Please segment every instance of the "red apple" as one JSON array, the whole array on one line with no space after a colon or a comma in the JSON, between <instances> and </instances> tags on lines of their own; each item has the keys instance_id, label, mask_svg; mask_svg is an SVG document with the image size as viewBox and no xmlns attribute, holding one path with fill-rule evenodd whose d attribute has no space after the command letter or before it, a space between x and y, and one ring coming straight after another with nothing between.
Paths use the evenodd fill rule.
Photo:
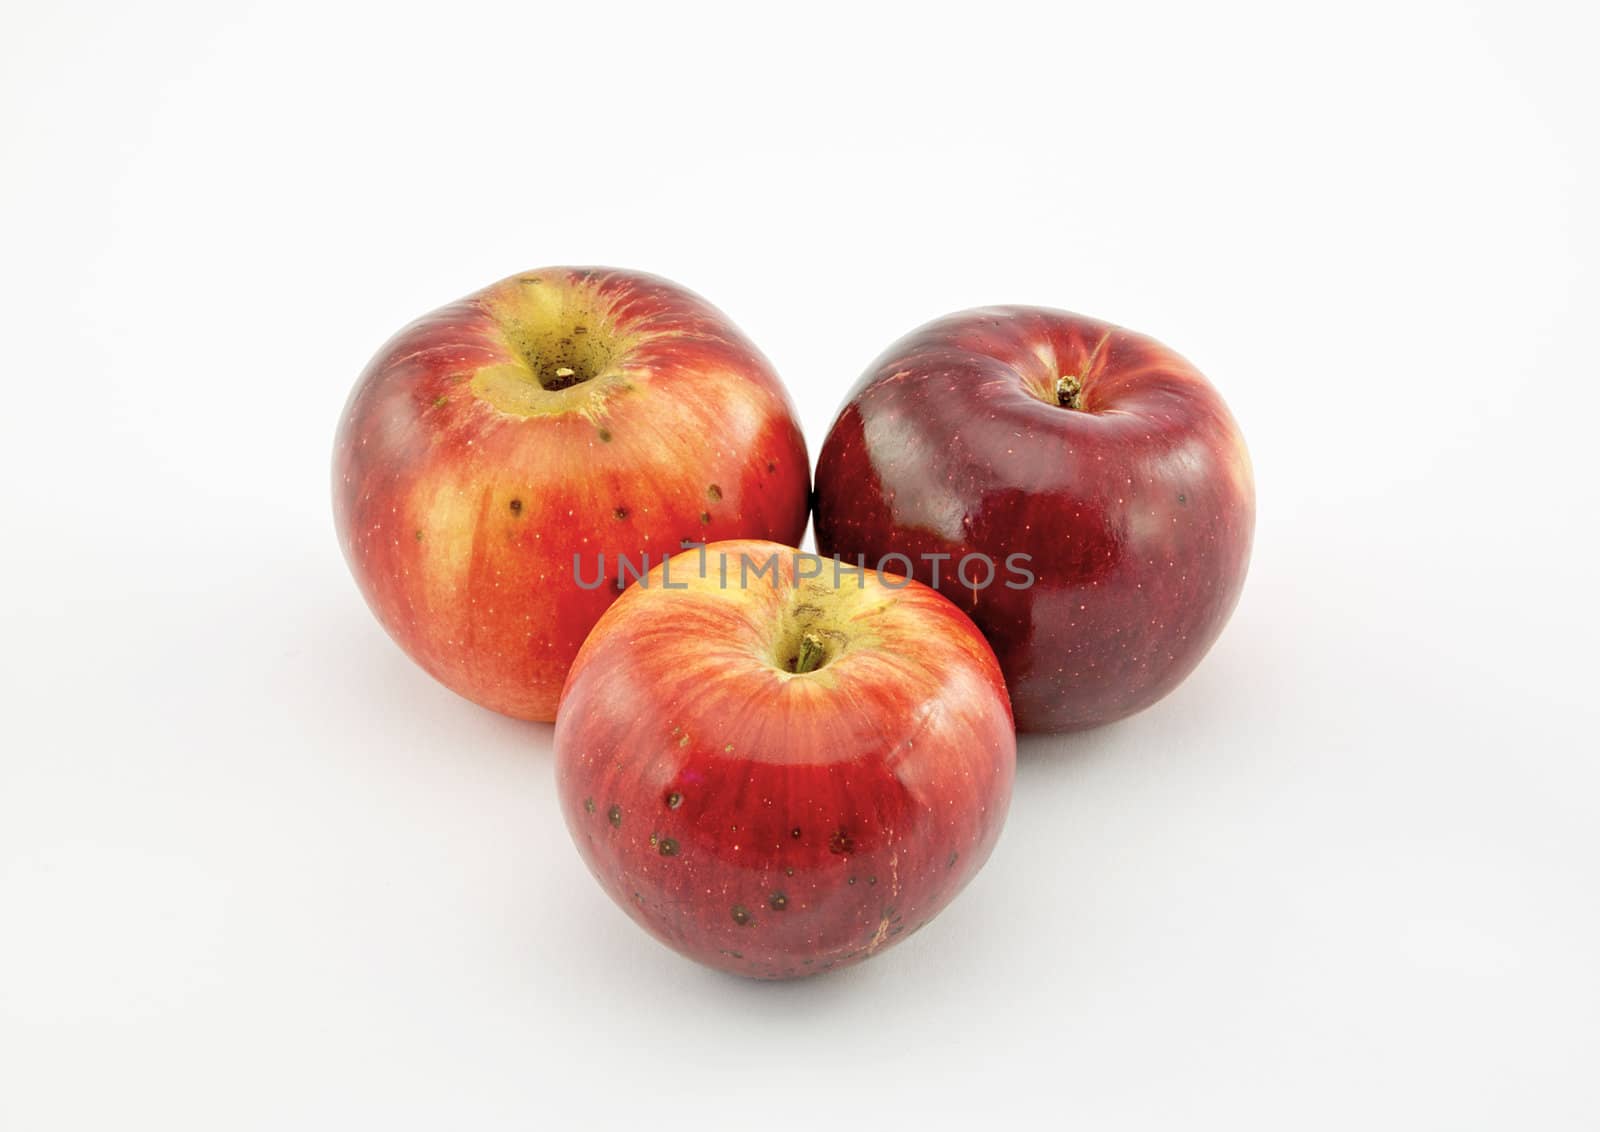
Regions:
<instances>
[{"instance_id":1,"label":"red apple","mask_svg":"<svg viewBox=\"0 0 1600 1132\"><path fill-rule=\"evenodd\" d=\"M595 877L633 919L666 944L710 967L761 978L789 978L847 965L875 954L925 924L963 888L989 856L1007 811L1014 773L1015 736L999 665L978 630L954 605L931 590L902 578L833 571L833 562L771 543L742 540L684 553L630 587L600 621L571 668L554 734L559 796L572 836Z\"/></svg>"},{"instance_id":2,"label":"red apple","mask_svg":"<svg viewBox=\"0 0 1600 1132\"><path fill-rule=\"evenodd\" d=\"M935 585L974 619L995 649L1004 670L1018 726L1025 731L1066 731L1114 721L1157 702L1191 672L1216 639L1237 602L1247 568L1255 514L1252 475L1242 436L1219 395L1192 365L1154 339L1056 309L1008 306L962 312L932 322L900 340L873 364L851 393L823 445L817 473L816 532L821 553L874 564L891 552L907 556L915 578Z\"/></svg>"},{"instance_id":3,"label":"red apple","mask_svg":"<svg viewBox=\"0 0 1600 1132\"><path fill-rule=\"evenodd\" d=\"M344 552L361 590L383 626L410 656L445 685L483 706L523 719L551 721L568 668L584 637L617 594L616 561L677 553L683 542L748 536L798 542L808 518L809 464L791 403L767 360L722 314L694 294L655 276L604 268L549 268L514 276L413 322L383 347L358 380L337 435L333 477L336 522Z\"/></svg>"}]
</instances>

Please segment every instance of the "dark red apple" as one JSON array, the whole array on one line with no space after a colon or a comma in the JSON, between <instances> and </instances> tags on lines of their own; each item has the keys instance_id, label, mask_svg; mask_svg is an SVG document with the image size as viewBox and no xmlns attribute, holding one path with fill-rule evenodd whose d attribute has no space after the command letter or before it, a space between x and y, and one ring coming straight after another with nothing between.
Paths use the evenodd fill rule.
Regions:
<instances>
[{"instance_id":1,"label":"dark red apple","mask_svg":"<svg viewBox=\"0 0 1600 1132\"><path fill-rule=\"evenodd\" d=\"M847 399L821 450L817 475L816 530L820 552L874 565L887 553L906 555L914 575L953 599L984 631L1004 669L1018 726L1025 731L1067 731L1117 720L1157 702L1190 673L1215 641L1236 604L1246 572L1254 524L1254 485L1242 436L1218 393L1190 363L1151 338L1071 313L1007 305L953 314L910 333L874 362Z\"/></svg>"},{"instance_id":2,"label":"dark red apple","mask_svg":"<svg viewBox=\"0 0 1600 1132\"><path fill-rule=\"evenodd\" d=\"M686 552L628 589L599 622L571 668L554 734L559 795L568 826L588 866L614 900L655 937L701 963L747 976L788 979L846 965L876 954L926 923L970 880L991 853L1007 810L1014 772L1015 737L999 666L978 630L949 600L907 579L833 572L833 563L777 544L745 541Z\"/></svg>"},{"instance_id":3,"label":"dark red apple","mask_svg":"<svg viewBox=\"0 0 1600 1132\"><path fill-rule=\"evenodd\" d=\"M552 721L567 669L589 630L617 594L618 558L659 560L688 541L751 536L797 543L808 519L809 470L806 449L786 394L767 360L723 315L700 298L660 277L612 269L549 268L514 276L413 322L383 348L360 376L337 436L333 475L336 524L346 558L367 601L385 628L410 656L447 686L486 707L523 719Z\"/></svg>"}]
</instances>

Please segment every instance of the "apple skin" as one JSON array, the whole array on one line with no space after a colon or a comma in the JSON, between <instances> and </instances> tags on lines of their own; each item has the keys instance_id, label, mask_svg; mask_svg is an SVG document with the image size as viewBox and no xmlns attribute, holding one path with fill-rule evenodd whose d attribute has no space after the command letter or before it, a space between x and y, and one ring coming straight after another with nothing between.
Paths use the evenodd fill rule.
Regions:
<instances>
[{"instance_id":1,"label":"apple skin","mask_svg":"<svg viewBox=\"0 0 1600 1132\"><path fill-rule=\"evenodd\" d=\"M1218 393L1190 363L1149 337L1067 312L1035 307L999 306L953 314L923 326L887 349L852 390L821 448L816 485L816 532L820 553L876 564L888 551L910 555L915 578L936 585L978 623L1001 660L1019 729L1032 732L1067 732L1119 720L1158 701L1191 673L1218 636L1237 602L1247 570L1254 523L1254 491L1249 459L1239 430ZM994 560L997 580L985 589L966 586L954 574L958 561L975 552ZM1033 585L1007 589L1025 580L1004 567L1009 555L1029 554ZM985 568L973 561L966 576L981 582Z\"/></svg>"},{"instance_id":2,"label":"apple skin","mask_svg":"<svg viewBox=\"0 0 1600 1132\"><path fill-rule=\"evenodd\" d=\"M688 291L652 275L606 268L548 268L514 276L412 322L381 349L360 377L337 432L333 473L335 519L340 542L361 591L384 628L417 663L450 688L481 705L520 719L552 721L568 667L588 632L618 592L613 580L593 590L576 584L573 556L581 553L583 577L593 581L604 554L606 573L615 580L617 556L656 561L690 541L750 536L798 543L808 519L809 462L788 396L767 360L719 311Z\"/></svg>"},{"instance_id":3,"label":"apple skin","mask_svg":"<svg viewBox=\"0 0 1600 1132\"><path fill-rule=\"evenodd\" d=\"M756 978L789 979L850 965L892 946L928 921L964 887L991 854L1009 804L1015 765L1015 735L999 665L975 625L938 593L902 578L833 578L831 563L803 554L799 574L823 570L821 578L798 578L793 548L741 540L711 545L704 553L688 551L625 592L599 622L571 668L554 733L559 801L580 854L610 896L655 938L709 967ZM814 631L826 642L827 659L812 671L793 672L797 634ZM741 556L758 565L776 553L778 570L739 586ZM729 562L729 587L721 588L721 562Z\"/></svg>"}]
</instances>

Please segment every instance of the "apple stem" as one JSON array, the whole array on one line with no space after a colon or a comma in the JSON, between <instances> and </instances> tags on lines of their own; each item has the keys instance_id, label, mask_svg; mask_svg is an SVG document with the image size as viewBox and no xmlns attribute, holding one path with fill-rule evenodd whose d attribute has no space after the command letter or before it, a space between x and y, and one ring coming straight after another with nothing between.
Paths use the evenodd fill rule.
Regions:
<instances>
[{"instance_id":1,"label":"apple stem","mask_svg":"<svg viewBox=\"0 0 1600 1132\"><path fill-rule=\"evenodd\" d=\"M800 675L815 670L825 657L826 647L822 638L814 632L806 632L802 637L794 671Z\"/></svg>"},{"instance_id":2,"label":"apple stem","mask_svg":"<svg viewBox=\"0 0 1600 1132\"><path fill-rule=\"evenodd\" d=\"M1057 378L1056 387L1056 393L1058 404L1071 409L1082 409L1082 383L1077 377L1069 375L1063 375Z\"/></svg>"}]
</instances>

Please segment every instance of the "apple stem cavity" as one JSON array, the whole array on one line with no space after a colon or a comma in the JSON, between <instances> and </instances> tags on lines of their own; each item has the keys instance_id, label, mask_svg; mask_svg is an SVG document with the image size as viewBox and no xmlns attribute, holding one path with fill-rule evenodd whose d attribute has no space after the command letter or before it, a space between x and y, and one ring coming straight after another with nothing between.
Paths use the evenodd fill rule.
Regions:
<instances>
[{"instance_id":1,"label":"apple stem cavity","mask_svg":"<svg viewBox=\"0 0 1600 1132\"><path fill-rule=\"evenodd\" d=\"M1061 407L1077 410L1083 410L1082 395L1082 383L1077 377L1070 375L1063 375L1058 377L1055 387L1057 402Z\"/></svg>"},{"instance_id":2,"label":"apple stem cavity","mask_svg":"<svg viewBox=\"0 0 1600 1132\"><path fill-rule=\"evenodd\" d=\"M813 632L807 632L802 635L794 670L797 675L807 673L819 668L826 658L826 646L821 636Z\"/></svg>"}]
</instances>

